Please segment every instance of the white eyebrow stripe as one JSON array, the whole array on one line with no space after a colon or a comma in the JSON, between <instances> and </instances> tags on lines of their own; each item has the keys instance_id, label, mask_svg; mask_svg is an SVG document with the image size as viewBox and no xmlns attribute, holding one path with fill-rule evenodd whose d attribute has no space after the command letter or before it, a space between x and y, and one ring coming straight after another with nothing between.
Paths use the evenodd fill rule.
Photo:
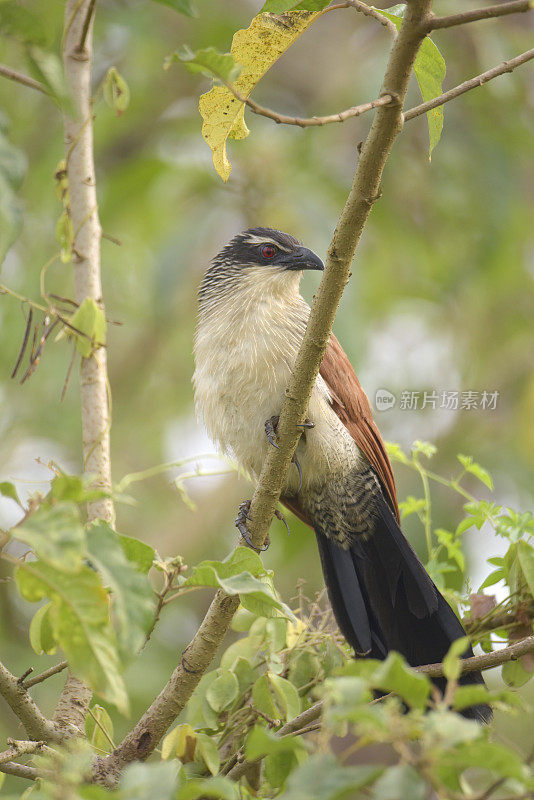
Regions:
<instances>
[{"instance_id":1,"label":"white eyebrow stripe","mask_svg":"<svg viewBox=\"0 0 534 800\"><path fill-rule=\"evenodd\" d=\"M280 242L276 240L265 237L261 237L253 235L249 235L245 240L248 244L256 244L260 245L264 244L270 244L287 253L292 252L292 248L288 248L280 244Z\"/></svg>"}]
</instances>

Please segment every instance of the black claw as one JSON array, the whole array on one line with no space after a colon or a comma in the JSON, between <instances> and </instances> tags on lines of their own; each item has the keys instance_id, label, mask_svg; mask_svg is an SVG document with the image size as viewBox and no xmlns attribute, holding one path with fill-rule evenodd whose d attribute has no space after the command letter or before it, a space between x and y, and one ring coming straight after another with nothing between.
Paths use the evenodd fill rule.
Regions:
<instances>
[{"instance_id":1,"label":"black claw","mask_svg":"<svg viewBox=\"0 0 534 800\"><path fill-rule=\"evenodd\" d=\"M278 416L273 416L265 422L265 432L269 443L277 449L280 449L276 441L276 432L278 424L279 418Z\"/></svg>"},{"instance_id":2,"label":"black claw","mask_svg":"<svg viewBox=\"0 0 534 800\"><path fill-rule=\"evenodd\" d=\"M300 427L310 429L315 427L315 423L311 422L308 418L303 423L297 424L297 427Z\"/></svg>"},{"instance_id":3,"label":"black claw","mask_svg":"<svg viewBox=\"0 0 534 800\"><path fill-rule=\"evenodd\" d=\"M257 548L252 541L245 521L251 519L248 513L250 509L251 500L247 500L240 504L238 514L235 521L235 525L238 529L242 538L249 547L257 552L265 551L269 546L269 541L268 538L264 546Z\"/></svg>"},{"instance_id":4,"label":"black claw","mask_svg":"<svg viewBox=\"0 0 534 800\"><path fill-rule=\"evenodd\" d=\"M239 511L238 518L235 520L237 525L237 519L239 519L241 514L245 519L249 520L251 519L248 513L250 509L251 501L247 500L242 502L239 507Z\"/></svg>"},{"instance_id":5,"label":"black claw","mask_svg":"<svg viewBox=\"0 0 534 800\"><path fill-rule=\"evenodd\" d=\"M294 455L292 460L296 467L298 471L299 475L299 486L296 493L298 494L302 488L303 478L302 470L300 464L296 455Z\"/></svg>"},{"instance_id":6,"label":"black claw","mask_svg":"<svg viewBox=\"0 0 534 800\"><path fill-rule=\"evenodd\" d=\"M290 535L290 529L288 524L287 521L282 513L279 509L275 509L275 515L279 520L283 522L287 530L288 535Z\"/></svg>"}]
</instances>

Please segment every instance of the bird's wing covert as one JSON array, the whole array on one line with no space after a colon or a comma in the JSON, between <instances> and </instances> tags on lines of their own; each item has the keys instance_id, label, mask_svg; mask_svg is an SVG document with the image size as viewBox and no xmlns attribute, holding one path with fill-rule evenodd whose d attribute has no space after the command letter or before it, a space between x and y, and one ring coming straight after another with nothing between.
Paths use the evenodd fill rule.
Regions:
<instances>
[{"instance_id":1,"label":"bird's wing covert","mask_svg":"<svg viewBox=\"0 0 534 800\"><path fill-rule=\"evenodd\" d=\"M349 360L336 337L332 333L320 370L320 374L329 388L332 399L332 407L353 438L359 448L364 454L377 475L389 504L397 519L400 518L397 501L395 481L390 461L385 448L384 442L373 418L369 401L359 381Z\"/></svg>"}]
</instances>

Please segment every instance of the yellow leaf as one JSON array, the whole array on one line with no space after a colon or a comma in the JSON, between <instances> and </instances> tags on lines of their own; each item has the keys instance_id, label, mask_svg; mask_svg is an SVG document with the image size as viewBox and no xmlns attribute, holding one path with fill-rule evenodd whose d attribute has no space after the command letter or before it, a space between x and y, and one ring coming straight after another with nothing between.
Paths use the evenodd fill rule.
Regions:
<instances>
[{"instance_id":1,"label":"yellow leaf","mask_svg":"<svg viewBox=\"0 0 534 800\"><path fill-rule=\"evenodd\" d=\"M166 760L172 757L177 757L184 763L188 763L194 760L197 738L196 732L188 723L177 726L165 736L162 742L162 759Z\"/></svg>"},{"instance_id":2,"label":"yellow leaf","mask_svg":"<svg viewBox=\"0 0 534 800\"><path fill-rule=\"evenodd\" d=\"M279 58L323 12L291 11L280 15L265 13L256 16L247 29L237 31L233 38L231 49L232 56L243 68L233 87L242 95L248 97L255 85ZM203 120L202 135L212 150L214 167L224 182L228 180L231 170L226 151L227 138L242 139L248 137L249 131L244 121L244 104L240 101L224 86L216 86L200 97L199 107Z\"/></svg>"}]
</instances>

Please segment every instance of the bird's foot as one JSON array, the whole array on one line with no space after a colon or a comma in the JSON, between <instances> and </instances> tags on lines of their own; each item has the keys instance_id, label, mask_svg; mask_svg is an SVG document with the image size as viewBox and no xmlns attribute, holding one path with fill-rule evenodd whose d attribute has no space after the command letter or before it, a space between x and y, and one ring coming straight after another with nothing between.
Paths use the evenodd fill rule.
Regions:
<instances>
[{"instance_id":1,"label":"bird's foot","mask_svg":"<svg viewBox=\"0 0 534 800\"><path fill-rule=\"evenodd\" d=\"M265 423L265 430L266 436L270 444L279 450L276 440L276 436L279 419L278 414L269 418ZM299 485L296 493L299 494L302 487L303 479L302 469L296 455L294 454L292 461L295 465L299 474ZM315 428L315 424L307 418L303 423L297 424L297 427L307 429Z\"/></svg>"},{"instance_id":2,"label":"bird's foot","mask_svg":"<svg viewBox=\"0 0 534 800\"><path fill-rule=\"evenodd\" d=\"M269 418L265 423L265 430L266 436L270 444L279 450L278 444L276 442L276 433L279 420L279 416L276 415Z\"/></svg>"},{"instance_id":3,"label":"bird's foot","mask_svg":"<svg viewBox=\"0 0 534 800\"><path fill-rule=\"evenodd\" d=\"M259 548L254 545L251 539L246 522L251 519L249 515L251 501L247 500L240 504L238 514L235 521L235 525L238 529L244 541L249 547L257 552L265 551L269 546L269 538L267 537L265 544Z\"/></svg>"},{"instance_id":4,"label":"bird's foot","mask_svg":"<svg viewBox=\"0 0 534 800\"><path fill-rule=\"evenodd\" d=\"M287 530L288 535L290 535L290 529L288 524L287 521L282 513L279 509L275 509L275 515L279 520L283 522Z\"/></svg>"}]
</instances>

